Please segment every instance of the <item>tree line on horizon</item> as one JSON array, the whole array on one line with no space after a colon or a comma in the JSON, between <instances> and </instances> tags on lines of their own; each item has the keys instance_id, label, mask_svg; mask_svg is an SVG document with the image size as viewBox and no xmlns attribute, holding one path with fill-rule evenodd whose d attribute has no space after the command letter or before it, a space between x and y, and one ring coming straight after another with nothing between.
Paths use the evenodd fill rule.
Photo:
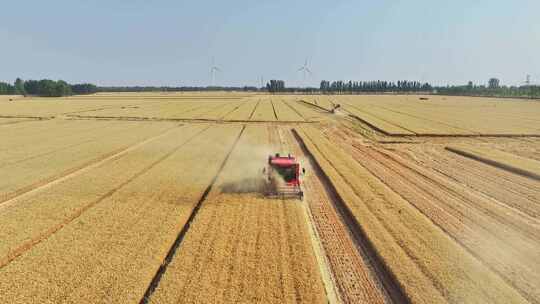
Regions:
<instances>
[{"instance_id":1,"label":"tree line on horizon","mask_svg":"<svg viewBox=\"0 0 540 304\"><path fill-rule=\"evenodd\" d=\"M99 92L183 92L206 91L258 91L259 88L252 86L205 86L201 87L195 86L180 86L176 87L166 86L101 86L97 88Z\"/></svg>"},{"instance_id":2,"label":"tree line on horizon","mask_svg":"<svg viewBox=\"0 0 540 304\"><path fill-rule=\"evenodd\" d=\"M2 82L0 82L0 95L15 95L49 97L58 97L74 95L91 94L98 92L98 86L91 84L76 84L72 85L62 80L58 80L56 81L47 79L37 80L24 80L17 78L13 84Z\"/></svg>"},{"instance_id":3,"label":"tree line on horizon","mask_svg":"<svg viewBox=\"0 0 540 304\"><path fill-rule=\"evenodd\" d=\"M397 93L417 93L447 95L507 97L517 97L540 98L540 86L536 85L508 86L501 85L500 80L496 78L489 79L486 85L477 85L470 81L465 85L432 86L431 84L415 81L401 80L396 82L379 80L371 81L321 81L319 88L309 87L305 88L287 87L284 80L271 80L262 88L251 86L208 86L204 87L188 86L171 87L167 86L113 86L101 87L90 83L78 84L69 84L62 80L55 81L47 79L37 80L24 80L17 78L13 84L0 82L0 95L15 95L53 97L90 94L101 92L179 92L202 91L250 91L276 93L333 94Z\"/></svg>"},{"instance_id":4,"label":"tree line on horizon","mask_svg":"<svg viewBox=\"0 0 540 304\"><path fill-rule=\"evenodd\" d=\"M379 80L371 81L332 81L332 82L324 80L320 83L319 91L323 93L349 93L372 92L430 92L434 88L428 83L421 83L417 81L400 80L396 82Z\"/></svg>"},{"instance_id":5,"label":"tree line on horizon","mask_svg":"<svg viewBox=\"0 0 540 304\"><path fill-rule=\"evenodd\" d=\"M482 96L505 97L517 97L540 98L540 86L528 84L519 86L505 86L500 84L500 80L496 78L489 78L487 85L482 85L474 84L471 80L465 85L458 85L442 87L436 87L434 93L442 95L472 96Z\"/></svg>"}]
</instances>

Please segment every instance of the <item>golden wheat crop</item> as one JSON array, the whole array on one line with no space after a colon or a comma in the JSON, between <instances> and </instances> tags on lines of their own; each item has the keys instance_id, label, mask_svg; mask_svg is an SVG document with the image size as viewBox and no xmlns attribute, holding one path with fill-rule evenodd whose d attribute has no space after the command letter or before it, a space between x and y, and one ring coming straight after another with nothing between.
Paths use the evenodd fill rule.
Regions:
<instances>
[{"instance_id":1,"label":"golden wheat crop","mask_svg":"<svg viewBox=\"0 0 540 304\"><path fill-rule=\"evenodd\" d=\"M285 201L274 199L266 199L261 196L257 187L267 154L272 152L265 127L248 127L232 153L213 190L202 206L183 243L151 299L151 303L202 303L210 301L221 302L308 303L325 303L324 292L307 232L306 223L302 221L302 208L298 201L291 200Z\"/></svg>"},{"instance_id":2,"label":"golden wheat crop","mask_svg":"<svg viewBox=\"0 0 540 304\"><path fill-rule=\"evenodd\" d=\"M438 303L447 302L452 303L475 302L506 303L527 303L525 299L497 275L473 257L427 218L354 161L351 157L327 141L321 134L311 127L303 127L302 133L307 142L308 147L330 178L372 243L390 269L397 278L408 296L416 303Z\"/></svg>"},{"instance_id":3,"label":"golden wheat crop","mask_svg":"<svg viewBox=\"0 0 540 304\"><path fill-rule=\"evenodd\" d=\"M149 154L162 153L133 176L124 176L130 178L89 208L67 223L61 228L0 269L0 301L14 303L43 303L47 302L78 303L94 303L98 302L117 303L138 302L141 298L180 230L187 220L191 211L217 171L226 153L240 130L238 126L210 128L187 142L182 137L165 139L149 144L138 153L140 161L145 161Z\"/></svg>"}]
</instances>

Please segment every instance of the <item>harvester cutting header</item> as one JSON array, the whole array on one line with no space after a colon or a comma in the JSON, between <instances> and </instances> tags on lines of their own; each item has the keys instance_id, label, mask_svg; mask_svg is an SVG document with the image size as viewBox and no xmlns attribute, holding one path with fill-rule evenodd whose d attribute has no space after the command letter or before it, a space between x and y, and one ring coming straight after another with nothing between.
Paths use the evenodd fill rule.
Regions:
<instances>
[{"instance_id":1,"label":"harvester cutting header","mask_svg":"<svg viewBox=\"0 0 540 304\"><path fill-rule=\"evenodd\" d=\"M265 196L269 197L290 198L296 198L303 199L303 193L300 180L301 173L299 172L305 173L305 168L300 169L300 165L296 158L290 155L286 156L281 156L278 152L274 156L270 155L268 158L268 162L267 167L263 169L263 174L265 174L265 179L266 183L265 190Z\"/></svg>"}]
</instances>

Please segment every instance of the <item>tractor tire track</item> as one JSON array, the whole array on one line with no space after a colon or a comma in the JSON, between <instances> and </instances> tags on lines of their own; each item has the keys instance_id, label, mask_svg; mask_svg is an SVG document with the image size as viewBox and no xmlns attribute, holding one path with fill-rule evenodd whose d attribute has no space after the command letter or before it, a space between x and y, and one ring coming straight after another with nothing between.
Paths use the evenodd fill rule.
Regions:
<instances>
[{"instance_id":1,"label":"tractor tire track","mask_svg":"<svg viewBox=\"0 0 540 304\"><path fill-rule=\"evenodd\" d=\"M272 99L270 99L270 102L272 106L274 116L277 122L278 121L279 121L277 113Z\"/></svg>"},{"instance_id":2,"label":"tractor tire track","mask_svg":"<svg viewBox=\"0 0 540 304\"><path fill-rule=\"evenodd\" d=\"M257 102L256 106L255 106L250 115L248 119L250 122L255 112L259 105L260 101L260 98Z\"/></svg>"}]
</instances>

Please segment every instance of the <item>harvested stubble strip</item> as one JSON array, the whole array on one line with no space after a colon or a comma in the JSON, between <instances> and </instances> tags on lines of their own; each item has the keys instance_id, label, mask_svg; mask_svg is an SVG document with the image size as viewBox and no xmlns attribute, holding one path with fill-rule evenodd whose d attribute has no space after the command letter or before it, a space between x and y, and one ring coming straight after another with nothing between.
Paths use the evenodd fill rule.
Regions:
<instances>
[{"instance_id":1,"label":"harvested stubble strip","mask_svg":"<svg viewBox=\"0 0 540 304\"><path fill-rule=\"evenodd\" d=\"M216 107L216 109L207 113L200 117L199 118L205 119L209 119L218 120L222 118L226 115L230 113L240 107L243 103L244 102L227 102L229 103L224 103L224 105L219 107Z\"/></svg>"},{"instance_id":2,"label":"harvested stubble strip","mask_svg":"<svg viewBox=\"0 0 540 304\"><path fill-rule=\"evenodd\" d=\"M345 110L351 113L362 120L366 122L370 125L383 132L394 135L414 135L415 133L411 130L401 126L396 123L392 121L389 121L379 117L367 112L361 111L355 108L345 106Z\"/></svg>"},{"instance_id":3,"label":"harvested stubble strip","mask_svg":"<svg viewBox=\"0 0 540 304\"><path fill-rule=\"evenodd\" d=\"M485 163L514 173L532 178L536 180L540 180L540 161L526 158L513 154L493 149L488 147L457 145L455 146L449 146L445 148L450 151Z\"/></svg>"},{"instance_id":4,"label":"harvested stubble strip","mask_svg":"<svg viewBox=\"0 0 540 304\"><path fill-rule=\"evenodd\" d=\"M269 98L266 98L261 100L254 114L251 119L251 120L262 121L275 121L276 119L272 106L272 105Z\"/></svg>"},{"instance_id":5,"label":"harvested stubble strip","mask_svg":"<svg viewBox=\"0 0 540 304\"><path fill-rule=\"evenodd\" d=\"M208 197L203 203L196 217L171 263L168 267L158 287L150 299L151 303L238 303L325 303L324 288L321 281L300 204L293 200L285 201L261 198L256 183L260 176L260 171L266 160L269 145L267 141L268 135L264 126L249 126L246 130Z\"/></svg>"},{"instance_id":6,"label":"harvested stubble strip","mask_svg":"<svg viewBox=\"0 0 540 304\"><path fill-rule=\"evenodd\" d=\"M414 130L418 134L464 134L472 135L477 133L467 129L459 127L459 124L452 123L452 124L442 121L436 120L430 115L425 115L411 114L405 111L397 110L378 105L377 106L373 106L368 109L383 117L388 117L389 120L394 121L400 121L404 125Z\"/></svg>"},{"instance_id":7,"label":"harvested stubble strip","mask_svg":"<svg viewBox=\"0 0 540 304\"><path fill-rule=\"evenodd\" d=\"M184 114L180 115L187 118L196 119L208 119L208 116L212 115L212 113L223 111L229 106L230 106L231 102L211 102L213 103L208 103L203 107L192 112L188 113L188 115L182 115Z\"/></svg>"},{"instance_id":8,"label":"harvested stubble strip","mask_svg":"<svg viewBox=\"0 0 540 304\"><path fill-rule=\"evenodd\" d=\"M215 174L226 153L240 130L238 126L211 127L175 152L146 167L136 178L90 209L45 241L39 244L0 270L0 303L136 303L140 300L171 245L188 218L193 208ZM157 151L170 140L152 143L150 150L140 156L142 160ZM176 146L182 145L182 141L177 141Z\"/></svg>"},{"instance_id":9,"label":"harvested stubble strip","mask_svg":"<svg viewBox=\"0 0 540 304\"><path fill-rule=\"evenodd\" d=\"M24 162L7 165L0 168L0 175L9 177L10 178L0 179L0 202L18 195L32 189L37 186L47 183L63 176L68 172L78 168L83 167L107 155L114 154L148 138L158 135L175 126L173 123L159 123L143 124L128 123L126 128L105 128L97 130L96 134L101 135L94 140L70 147L67 149L42 155ZM96 122L89 122L87 124L96 124Z\"/></svg>"},{"instance_id":10,"label":"harvested stubble strip","mask_svg":"<svg viewBox=\"0 0 540 304\"><path fill-rule=\"evenodd\" d=\"M540 109L537 102L513 101L501 99L437 96L429 95L429 101L422 101L418 100L420 96L401 96L366 95L362 96L339 96L339 100L344 100L364 109L376 108L380 106L401 112L402 116L381 112L381 118L390 118L404 127L426 127L431 128L435 127L442 130L446 129L445 125L461 134L463 130L467 133L494 134L538 134L538 116ZM412 122L426 120L426 123L418 124ZM414 115L416 119L409 120Z\"/></svg>"},{"instance_id":11,"label":"harvested stubble strip","mask_svg":"<svg viewBox=\"0 0 540 304\"><path fill-rule=\"evenodd\" d=\"M500 278L451 239L409 203L392 191L356 162L353 158L331 143L312 127L303 127L300 133L307 146L331 180L369 239L372 243L392 274L396 277L405 292L413 303L528 303L523 297Z\"/></svg>"},{"instance_id":12,"label":"harvested stubble strip","mask_svg":"<svg viewBox=\"0 0 540 304\"><path fill-rule=\"evenodd\" d=\"M538 241L529 237L537 234L538 227L531 223L526 223L521 215L514 210L501 206L490 198L476 193L464 186L456 184L451 180L446 179L408 161L390 152L377 151L373 148L358 146L359 151L353 151L354 157L363 165L386 184L412 204L449 235L466 248L476 257L496 272L523 295L533 302L540 298L537 282L540 282L540 247ZM522 235L522 231L527 231L528 236Z\"/></svg>"},{"instance_id":13,"label":"harvested stubble strip","mask_svg":"<svg viewBox=\"0 0 540 304\"><path fill-rule=\"evenodd\" d=\"M303 121L304 119L292 109L283 102L281 98L273 98L274 107L275 107L278 117L280 121Z\"/></svg>"},{"instance_id":14,"label":"harvested stubble strip","mask_svg":"<svg viewBox=\"0 0 540 304\"><path fill-rule=\"evenodd\" d=\"M255 107L257 104L257 99L246 99L238 109L226 115L223 119L226 120L248 120Z\"/></svg>"},{"instance_id":15,"label":"harvested stubble strip","mask_svg":"<svg viewBox=\"0 0 540 304\"><path fill-rule=\"evenodd\" d=\"M294 97L288 97L290 98L285 97L284 102L289 105L299 113L300 113L303 118L308 121L310 120L314 120L323 118L323 115L322 115L308 106L302 104L302 103L298 102L298 98Z\"/></svg>"},{"instance_id":16,"label":"harvested stubble strip","mask_svg":"<svg viewBox=\"0 0 540 304\"><path fill-rule=\"evenodd\" d=\"M539 182L529 178L515 175L514 173L508 172L489 165L482 164L475 160L463 158L462 156L442 150L432 149L428 151L421 149L415 149L411 151L424 164L466 186L488 195L511 208L518 210L535 218L540 219L540 186Z\"/></svg>"},{"instance_id":17,"label":"harvested stubble strip","mask_svg":"<svg viewBox=\"0 0 540 304\"><path fill-rule=\"evenodd\" d=\"M371 121L377 126L392 134L407 134L406 132L414 134L420 134L424 133L435 134L444 134L448 132L447 128L441 131L440 126L435 125L431 122L428 122L414 117L410 117L399 113L394 112L372 105L368 106L355 104L347 101L345 104L348 110L358 114L361 117ZM395 128L404 130L407 132L399 131Z\"/></svg>"},{"instance_id":18,"label":"harvested stubble strip","mask_svg":"<svg viewBox=\"0 0 540 304\"><path fill-rule=\"evenodd\" d=\"M358 247L351 238L348 224L337 214L335 199L325 184L323 177L319 176L318 169L296 140L289 129L282 129L280 133L285 140L286 146L293 149L295 155L302 160L302 165L308 170L303 179L303 188L306 195L305 199L309 214L317 231L317 238L324 249L328 266L333 278L328 278L327 284L334 280L335 289L343 303L387 303L384 288L374 275L373 268L363 256ZM288 154L289 150L284 152Z\"/></svg>"}]
</instances>

